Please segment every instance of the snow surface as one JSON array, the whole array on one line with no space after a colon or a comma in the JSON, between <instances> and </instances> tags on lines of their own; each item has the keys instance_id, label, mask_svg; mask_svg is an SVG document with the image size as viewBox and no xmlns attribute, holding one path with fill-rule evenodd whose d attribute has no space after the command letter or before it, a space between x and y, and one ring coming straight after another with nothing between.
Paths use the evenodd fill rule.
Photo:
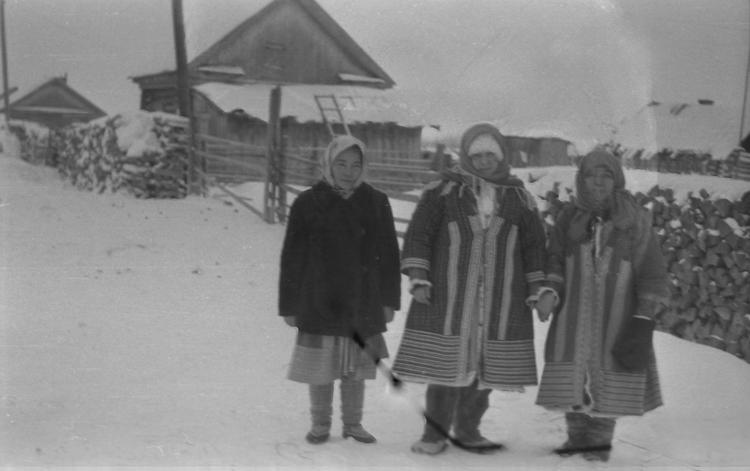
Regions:
<instances>
[{"instance_id":1,"label":"snow surface","mask_svg":"<svg viewBox=\"0 0 750 471\"><path fill-rule=\"evenodd\" d=\"M4 467L199 467L286 469L598 469L605 465L586 462L580 457L560 458L549 452L564 440L563 416L535 406L536 387L523 394L494 392L481 430L489 437L503 441L509 450L490 456L473 455L454 448L436 457L414 455L408 446L421 435L423 386L408 383L402 393L390 392L382 375L367 385L364 424L380 440L368 446L340 438L340 424L335 420L331 443L309 446L303 439L309 424L306 386L284 379L295 333L276 316L278 259L285 226L264 224L255 214L216 195L175 200L137 200L127 196L81 192L62 182L53 169L32 166L16 158L0 155L0 376L0 464ZM618 469L748 469L750 465L750 365L724 352L656 332L655 345L666 406L642 417L619 420L612 458L606 467ZM401 311L385 336L392 354L396 352L405 320ZM539 358L548 325L536 324ZM408 217L412 207L394 200L395 213ZM260 204L258 185L241 187ZM553 169L537 184L562 172Z\"/></svg>"}]
</instances>

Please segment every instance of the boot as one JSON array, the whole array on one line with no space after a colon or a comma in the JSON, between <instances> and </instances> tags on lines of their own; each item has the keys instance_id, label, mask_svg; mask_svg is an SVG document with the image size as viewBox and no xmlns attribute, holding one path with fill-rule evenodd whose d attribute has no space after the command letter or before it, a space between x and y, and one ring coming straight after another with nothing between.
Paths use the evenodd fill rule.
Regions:
<instances>
[{"instance_id":1,"label":"boot","mask_svg":"<svg viewBox=\"0 0 750 471\"><path fill-rule=\"evenodd\" d=\"M411 451L418 454L435 455L441 453L447 449L448 445L447 440L443 439L433 442L426 441L423 439L414 443L411 447Z\"/></svg>"},{"instance_id":2,"label":"boot","mask_svg":"<svg viewBox=\"0 0 750 471\"><path fill-rule=\"evenodd\" d=\"M595 461L608 462L610 455L615 425L616 425L615 419L595 417L588 417L588 423L587 440L590 448L591 449L583 454L584 459L591 461Z\"/></svg>"},{"instance_id":3,"label":"boot","mask_svg":"<svg viewBox=\"0 0 750 471\"><path fill-rule=\"evenodd\" d=\"M582 453L588 448L587 435L587 430L588 424L587 415L579 412L570 412L565 414L568 439L554 452L563 457L568 457L578 453Z\"/></svg>"},{"instance_id":4,"label":"boot","mask_svg":"<svg viewBox=\"0 0 750 471\"><path fill-rule=\"evenodd\" d=\"M309 388L310 401L311 407L310 407L312 426L305 438L310 444L321 444L326 442L329 438L330 434L332 411L333 389L333 383L322 385L310 385Z\"/></svg>"},{"instance_id":5,"label":"boot","mask_svg":"<svg viewBox=\"0 0 750 471\"><path fill-rule=\"evenodd\" d=\"M591 417L586 414L573 412L574 413L566 413L566 421L568 432L568 438L564 444L554 452L561 456L566 457L581 453L587 461L600 461L605 462L609 460L615 423L615 419Z\"/></svg>"},{"instance_id":6,"label":"boot","mask_svg":"<svg viewBox=\"0 0 750 471\"><path fill-rule=\"evenodd\" d=\"M481 435L477 434L476 436L469 438L462 438L456 437L457 442L452 442L455 444L460 444L459 447L466 451L479 454L488 454L500 451L505 448L501 443L492 441Z\"/></svg>"},{"instance_id":7,"label":"boot","mask_svg":"<svg viewBox=\"0 0 750 471\"><path fill-rule=\"evenodd\" d=\"M482 454L501 450L503 445L485 438L479 431L481 419L489 406L490 389L478 389L478 382L474 381L470 386L459 388L454 419L454 430L456 439L453 443L466 451Z\"/></svg>"},{"instance_id":8,"label":"boot","mask_svg":"<svg viewBox=\"0 0 750 471\"><path fill-rule=\"evenodd\" d=\"M364 429L360 423L355 425L344 425L342 435L345 439L350 437L359 442L368 444L376 442L376 438L371 434Z\"/></svg>"},{"instance_id":9,"label":"boot","mask_svg":"<svg viewBox=\"0 0 750 471\"><path fill-rule=\"evenodd\" d=\"M372 443L376 442L376 438L362 427L361 422L363 413L364 391L364 379L355 379L348 377L343 377L340 385L341 399L341 407L343 427L342 435L345 439L350 437L359 442L364 443Z\"/></svg>"}]
</instances>

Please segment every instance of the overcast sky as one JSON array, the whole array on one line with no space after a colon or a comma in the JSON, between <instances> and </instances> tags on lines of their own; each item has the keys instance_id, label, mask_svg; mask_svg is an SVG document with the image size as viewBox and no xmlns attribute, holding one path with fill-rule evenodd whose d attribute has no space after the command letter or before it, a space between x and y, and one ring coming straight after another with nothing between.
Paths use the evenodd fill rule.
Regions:
<instances>
[{"instance_id":1,"label":"overcast sky","mask_svg":"<svg viewBox=\"0 0 750 471\"><path fill-rule=\"evenodd\" d=\"M704 97L739 110L742 101L748 48L749 0L317 0L325 10L392 76L402 97L438 125L492 119L512 126L559 127L581 130L612 127L650 101L691 102ZM70 85L110 114L138 109L139 90L128 77L175 68L170 0L5 0L10 84L20 88L14 99L53 76L67 74ZM269 0L183 0L189 60L269 2Z\"/></svg>"}]
</instances>

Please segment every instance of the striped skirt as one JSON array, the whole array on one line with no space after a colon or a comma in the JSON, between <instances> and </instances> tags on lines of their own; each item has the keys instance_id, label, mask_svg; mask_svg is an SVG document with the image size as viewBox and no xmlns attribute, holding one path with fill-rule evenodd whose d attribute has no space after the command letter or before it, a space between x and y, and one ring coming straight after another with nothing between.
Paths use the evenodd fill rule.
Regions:
<instances>
[{"instance_id":1,"label":"striped skirt","mask_svg":"<svg viewBox=\"0 0 750 471\"><path fill-rule=\"evenodd\" d=\"M349 337L330 336L298 332L287 376L290 380L303 383L320 385L330 383L345 376L355 379L374 379L376 375L376 359L388 358L388 350L383 337L380 333L365 340L367 352L361 348Z\"/></svg>"}]
</instances>

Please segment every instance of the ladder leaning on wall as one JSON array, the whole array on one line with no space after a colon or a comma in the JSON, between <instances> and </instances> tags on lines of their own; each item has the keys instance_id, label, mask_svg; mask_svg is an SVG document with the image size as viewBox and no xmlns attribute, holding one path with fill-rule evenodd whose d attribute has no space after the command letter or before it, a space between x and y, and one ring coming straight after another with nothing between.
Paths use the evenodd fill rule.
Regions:
<instances>
[{"instance_id":1,"label":"ladder leaning on wall","mask_svg":"<svg viewBox=\"0 0 750 471\"><path fill-rule=\"evenodd\" d=\"M349 128L338 100L334 94L328 95L315 95L315 100L321 115L322 119L328 130L332 138L338 135L351 135ZM337 132L333 127L338 124L343 132Z\"/></svg>"}]
</instances>

